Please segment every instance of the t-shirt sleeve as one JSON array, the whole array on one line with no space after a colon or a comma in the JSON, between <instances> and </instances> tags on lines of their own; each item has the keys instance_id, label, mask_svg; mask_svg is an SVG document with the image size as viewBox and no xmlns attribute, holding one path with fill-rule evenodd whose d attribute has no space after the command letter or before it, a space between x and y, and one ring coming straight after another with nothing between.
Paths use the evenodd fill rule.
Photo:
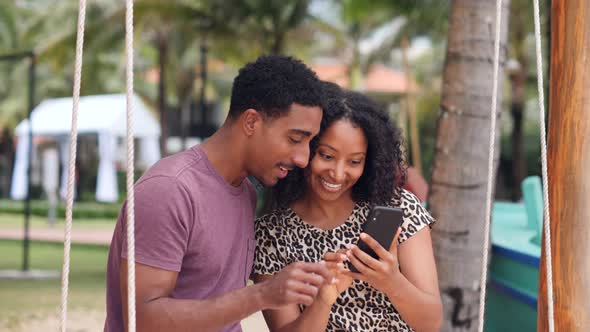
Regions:
<instances>
[{"instance_id":1,"label":"t-shirt sleeve","mask_svg":"<svg viewBox=\"0 0 590 332\"><path fill-rule=\"evenodd\" d=\"M279 222L277 214L269 214L255 220L255 226L256 248L254 261L253 274L266 275L272 275L280 271L287 265L282 253L284 253L285 248L280 248L277 239L280 237L278 233L280 231L278 223Z\"/></svg>"},{"instance_id":2,"label":"t-shirt sleeve","mask_svg":"<svg viewBox=\"0 0 590 332\"><path fill-rule=\"evenodd\" d=\"M409 191L402 189L401 194L401 201L397 204L393 204L402 208L403 214L402 230L398 239L398 244L404 242L426 226L432 226L435 221L417 197Z\"/></svg>"},{"instance_id":3,"label":"t-shirt sleeve","mask_svg":"<svg viewBox=\"0 0 590 332\"><path fill-rule=\"evenodd\" d=\"M191 233L194 219L192 205L187 192L176 179L162 176L146 179L136 185L135 192L135 262L161 269L179 272L188 244L188 240ZM121 257L127 260L127 243L126 232L124 228ZM124 227L126 227L126 215L122 217ZM120 213L126 213L126 203Z\"/></svg>"}]
</instances>

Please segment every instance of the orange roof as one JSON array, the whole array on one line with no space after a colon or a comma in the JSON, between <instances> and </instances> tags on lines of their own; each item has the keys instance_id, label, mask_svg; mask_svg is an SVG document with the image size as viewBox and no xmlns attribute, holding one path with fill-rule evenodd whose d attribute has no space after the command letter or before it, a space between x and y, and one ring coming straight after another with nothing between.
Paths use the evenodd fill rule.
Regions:
<instances>
[{"instance_id":1,"label":"orange roof","mask_svg":"<svg viewBox=\"0 0 590 332\"><path fill-rule=\"evenodd\" d=\"M408 92L416 92L418 88L417 84L413 81L408 84L404 73L396 71L379 64L370 66L367 74L361 79L360 90L369 93L383 93L402 94ZM320 79L332 82L337 84L344 88L349 88L348 66L345 64L336 63L332 64L316 64L311 66Z\"/></svg>"}]
</instances>

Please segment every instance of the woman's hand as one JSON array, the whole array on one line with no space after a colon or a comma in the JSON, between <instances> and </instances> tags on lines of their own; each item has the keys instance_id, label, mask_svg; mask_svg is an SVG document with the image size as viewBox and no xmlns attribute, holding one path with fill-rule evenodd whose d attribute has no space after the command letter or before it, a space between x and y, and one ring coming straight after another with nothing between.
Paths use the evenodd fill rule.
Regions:
<instances>
[{"instance_id":1,"label":"woman's hand","mask_svg":"<svg viewBox=\"0 0 590 332\"><path fill-rule=\"evenodd\" d=\"M397 277L401 275L397 254L398 242L398 238L402 228L399 228L388 251L384 248L373 238L365 233L361 233L360 238L372 249L373 249L380 259L375 259L363 251L357 246L353 245L347 252L348 258L360 273L346 272L350 277L364 281L368 283L376 289L388 295L394 287L394 283Z\"/></svg>"},{"instance_id":2,"label":"woman's hand","mask_svg":"<svg viewBox=\"0 0 590 332\"><path fill-rule=\"evenodd\" d=\"M352 282L352 278L344 273L346 272L343 261L349 260L346 254L347 249L342 249L335 252L326 253L323 258L332 273L336 279L336 282L332 284L324 284L320 289L318 296L325 304L331 305L335 303L338 296L350 286Z\"/></svg>"}]
</instances>

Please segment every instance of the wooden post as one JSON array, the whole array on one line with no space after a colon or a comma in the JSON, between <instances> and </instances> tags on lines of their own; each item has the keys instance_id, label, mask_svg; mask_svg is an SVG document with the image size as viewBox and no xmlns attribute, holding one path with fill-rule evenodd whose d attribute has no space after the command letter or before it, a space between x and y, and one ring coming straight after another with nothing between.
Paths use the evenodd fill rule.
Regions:
<instances>
[{"instance_id":1,"label":"wooden post","mask_svg":"<svg viewBox=\"0 0 590 332\"><path fill-rule=\"evenodd\" d=\"M590 3L586 0L552 1L551 67L550 102L548 140L548 158L549 192L551 226L555 331L590 331L590 151ZM547 254L543 249L540 270L538 313L538 331L548 331L545 258Z\"/></svg>"}]
</instances>

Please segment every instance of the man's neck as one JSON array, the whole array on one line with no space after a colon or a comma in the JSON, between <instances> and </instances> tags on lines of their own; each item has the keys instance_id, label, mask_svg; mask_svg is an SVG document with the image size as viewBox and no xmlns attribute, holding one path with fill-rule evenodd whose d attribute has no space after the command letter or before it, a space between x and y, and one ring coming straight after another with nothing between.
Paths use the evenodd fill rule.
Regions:
<instances>
[{"instance_id":1,"label":"man's neck","mask_svg":"<svg viewBox=\"0 0 590 332\"><path fill-rule=\"evenodd\" d=\"M239 186L247 175L248 175L244 167L244 154L240 144L240 140L235 137L235 133L232 133L231 127L224 125L201 145L202 148L210 162L218 173L232 186Z\"/></svg>"}]
</instances>

